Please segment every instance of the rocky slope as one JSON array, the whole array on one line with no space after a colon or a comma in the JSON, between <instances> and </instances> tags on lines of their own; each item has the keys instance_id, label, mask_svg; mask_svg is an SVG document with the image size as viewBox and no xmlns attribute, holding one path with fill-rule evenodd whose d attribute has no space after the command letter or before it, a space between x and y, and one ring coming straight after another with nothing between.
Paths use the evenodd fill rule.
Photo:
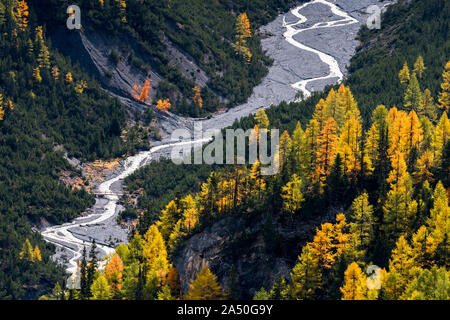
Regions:
<instances>
[{"instance_id":1,"label":"rocky slope","mask_svg":"<svg viewBox=\"0 0 450 320\"><path fill-rule=\"evenodd\" d=\"M243 299L251 299L256 291L263 286L267 289L281 276L288 278L291 270L294 265L303 245L307 242L312 240L316 228L325 222L330 222L335 217L335 213L327 214L321 217L315 217L307 222L299 220L287 223L268 219L261 214L251 212L243 216L235 216L224 219L216 223L190 238L186 242L175 254L174 265L179 272L183 292L187 291L190 282L203 265L208 265L226 290L232 266L236 268L241 288L245 288L241 293Z\"/></svg>"}]
</instances>

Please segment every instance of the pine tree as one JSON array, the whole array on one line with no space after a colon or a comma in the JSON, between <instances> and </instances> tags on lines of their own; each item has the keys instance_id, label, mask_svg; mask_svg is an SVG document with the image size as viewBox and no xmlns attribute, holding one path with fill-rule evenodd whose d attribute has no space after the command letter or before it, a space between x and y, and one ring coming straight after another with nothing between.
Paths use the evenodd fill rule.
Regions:
<instances>
[{"instance_id":1,"label":"pine tree","mask_svg":"<svg viewBox=\"0 0 450 320\"><path fill-rule=\"evenodd\" d=\"M240 293L240 285L239 278L235 265L233 264L230 270L230 273L228 278L227 285L226 295L228 300L239 300L241 294Z\"/></svg>"},{"instance_id":2,"label":"pine tree","mask_svg":"<svg viewBox=\"0 0 450 320\"><path fill-rule=\"evenodd\" d=\"M369 202L369 197L367 193L363 193L353 201L351 208L351 214L350 233L354 235L358 242L358 246L364 250L367 249L370 243L374 238L374 225L373 206Z\"/></svg>"},{"instance_id":3,"label":"pine tree","mask_svg":"<svg viewBox=\"0 0 450 320\"><path fill-rule=\"evenodd\" d=\"M280 169L280 173L285 167L289 168L287 161L287 160L290 155L292 147L292 141L288 132L285 130L282 134L280 138L279 145L279 160L278 158Z\"/></svg>"},{"instance_id":4,"label":"pine tree","mask_svg":"<svg viewBox=\"0 0 450 320\"><path fill-rule=\"evenodd\" d=\"M438 102L439 100L439 107L448 113L450 109L450 61L448 61L445 67L445 69L442 76L443 77L443 81L441 85L442 90L439 95Z\"/></svg>"},{"instance_id":5,"label":"pine tree","mask_svg":"<svg viewBox=\"0 0 450 320\"><path fill-rule=\"evenodd\" d=\"M269 300L269 293L263 288L265 287L261 287L259 291L256 292L252 300L259 301Z\"/></svg>"},{"instance_id":6,"label":"pine tree","mask_svg":"<svg viewBox=\"0 0 450 320\"><path fill-rule=\"evenodd\" d=\"M86 247L84 246L83 248L81 264L80 271L80 298L83 300L88 298L89 296L89 291L87 279L87 262L86 251Z\"/></svg>"},{"instance_id":7,"label":"pine tree","mask_svg":"<svg viewBox=\"0 0 450 320\"><path fill-rule=\"evenodd\" d=\"M191 281L188 292L185 297L186 300L220 300L224 298L224 294L220 286L217 281L216 277L205 264L200 271L196 275L195 280Z\"/></svg>"},{"instance_id":8,"label":"pine tree","mask_svg":"<svg viewBox=\"0 0 450 320\"><path fill-rule=\"evenodd\" d=\"M350 264L345 272L345 278L344 283L340 290L342 293L342 300L367 300L367 279L366 277L357 263L354 262Z\"/></svg>"},{"instance_id":9,"label":"pine tree","mask_svg":"<svg viewBox=\"0 0 450 320\"><path fill-rule=\"evenodd\" d=\"M304 133L301 126L300 122L297 122L296 128L295 129L292 135L291 144L292 142L292 164L293 172L298 174L301 178L305 176L305 165L301 161L302 148L304 147Z\"/></svg>"},{"instance_id":10,"label":"pine tree","mask_svg":"<svg viewBox=\"0 0 450 320\"><path fill-rule=\"evenodd\" d=\"M40 69L49 69L50 67L50 55L47 46L43 45L38 55L37 61Z\"/></svg>"},{"instance_id":11,"label":"pine tree","mask_svg":"<svg viewBox=\"0 0 450 320\"><path fill-rule=\"evenodd\" d=\"M437 107L429 89L425 89L424 93L422 95L422 101L419 110L419 115L423 116L427 116L432 122L435 122L437 118L437 112L436 114Z\"/></svg>"},{"instance_id":12,"label":"pine tree","mask_svg":"<svg viewBox=\"0 0 450 320\"><path fill-rule=\"evenodd\" d=\"M90 289L94 281L98 266L97 257L97 246L94 238L92 241L91 248L89 254L89 263L87 267L87 285L89 289L88 296L91 297L92 295Z\"/></svg>"},{"instance_id":13,"label":"pine tree","mask_svg":"<svg viewBox=\"0 0 450 320\"><path fill-rule=\"evenodd\" d=\"M314 180L315 174L315 170L317 162L317 153L319 145L319 135L321 131L319 128L319 124L316 120L312 119L309 123L306 129L304 136L304 144L301 150L300 157L300 161L301 165L308 182Z\"/></svg>"},{"instance_id":14,"label":"pine tree","mask_svg":"<svg viewBox=\"0 0 450 320\"><path fill-rule=\"evenodd\" d=\"M409 110L413 110L417 111L420 110L422 101L422 92L419 85L416 74L414 73L413 73L409 82L409 84L406 90L404 100L404 107L408 109Z\"/></svg>"},{"instance_id":15,"label":"pine tree","mask_svg":"<svg viewBox=\"0 0 450 320\"><path fill-rule=\"evenodd\" d=\"M408 173L404 173L399 179L398 183L392 185L392 189L389 191L386 202L383 207L384 217L384 229L389 239L395 239L402 233L411 231L412 226L417 210L418 204L413 198L414 189L412 179Z\"/></svg>"}]
</instances>

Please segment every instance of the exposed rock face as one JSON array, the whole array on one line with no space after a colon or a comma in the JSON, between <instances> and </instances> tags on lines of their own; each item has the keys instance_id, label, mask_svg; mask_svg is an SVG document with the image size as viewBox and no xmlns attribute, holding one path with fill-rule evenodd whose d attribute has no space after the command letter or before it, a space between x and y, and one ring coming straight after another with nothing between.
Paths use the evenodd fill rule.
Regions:
<instances>
[{"instance_id":1,"label":"exposed rock face","mask_svg":"<svg viewBox=\"0 0 450 320\"><path fill-rule=\"evenodd\" d=\"M217 277L222 286L226 288L232 265L236 268L238 274L242 298L251 299L256 291L263 286L267 289L271 287L277 278L281 275L288 279L291 270L295 263L303 245L307 242L312 240L315 233L315 229L323 223L333 221L335 214L327 214L321 217L316 217L308 222L297 220L297 221L281 223L277 221L271 222L263 217L264 215L250 212L242 216L231 216L223 219L190 238L186 242L174 255L174 265L178 270L183 291L187 292L190 282L200 270L203 265L207 265Z\"/></svg>"}]
</instances>

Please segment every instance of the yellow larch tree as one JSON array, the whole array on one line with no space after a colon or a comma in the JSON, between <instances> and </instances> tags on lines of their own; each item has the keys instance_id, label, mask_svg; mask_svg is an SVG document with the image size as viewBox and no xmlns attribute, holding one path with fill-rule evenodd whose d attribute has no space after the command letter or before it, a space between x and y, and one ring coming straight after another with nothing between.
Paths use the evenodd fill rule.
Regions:
<instances>
[{"instance_id":1,"label":"yellow larch tree","mask_svg":"<svg viewBox=\"0 0 450 320\"><path fill-rule=\"evenodd\" d=\"M180 218L181 214L180 209L178 208L176 203L172 200L166 206L162 211L160 216L160 220L157 223L157 224L162 235L165 240L167 240L173 228L177 222Z\"/></svg>"},{"instance_id":2,"label":"yellow larch tree","mask_svg":"<svg viewBox=\"0 0 450 320\"><path fill-rule=\"evenodd\" d=\"M201 91L200 87L196 85L195 87L194 85L193 91L194 95L192 101L200 108L204 107L203 106L203 100L201 96Z\"/></svg>"},{"instance_id":3,"label":"yellow larch tree","mask_svg":"<svg viewBox=\"0 0 450 320\"><path fill-rule=\"evenodd\" d=\"M280 138L279 147L279 160L280 170L284 167L286 163L290 153L292 149L292 141L288 132L285 130L282 134Z\"/></svg>"},{"instance_id":4,"label":"yellow larch tree","mask_svg":"<svg viewBox=\"0 0 450 320\"><path fill-rule=\"evenodd\" d=\"M414 67L413 71L418 77L420 80L423 76L423 74L427 68L426 68L424 64L423 57L419 55L419 56L416 61L414 65Z\"/></svg>"},{"instance_id":5,"label":"yellow larch tree","mask_svg":"<svg viewBox=\"0 0 450 320\"><path fill-rule=\"evenodd\" d=\"M249 64L253 55L248 47L247 39L252 37L250 27L250 23L248 17L246 13L242 13L237 17L236 26L236 40L234 45L235 47L236 53L242 55Z\"/></svg>"},{"instance_id":6,"label":"yellow larch tree","mask_svg":"<svg viewBox=\"0 0 450 320\"><path fill-rule=\"evenodd\" d=\"M183 214L183 215L184 226L188 232L191 232L192 229L194 229L198 222L199 217L199 213L197 209L195 208L190 208L186 210L185 210Z\"/></svg>"},{"instance_id":7,"label":"yellow larch tree","mask_svg":"<svg viewBox=\"0 0 450 320\"><path fill-rule=\"evenodd\" d=\"M358 120L360 119L360 112L358 108L357 103L352 94L349 87L344 86L342 83L338 90L336 97L336 110L334 118L336 121L338 128L341 129L346 121L353 117Z\"/></svg>"},{"instance_id":8,"label":"yellow larch tree","mask_svg":"<svg viewBox=\"0 0 450 320\"><path fill-rule=\"evenodd\" d=\"M282 192L281 196L283 200L283 206L286 211L292 214L297 213L300 209L302 204L305 200L302 194L301 188L302 186L302 182L299 177L295 174L293 174L290 180L286 185L287 186L282 187Z\"/></svg>"},{"instance_id":9,"label":"yellow larch tree","mask_svg":"<svg viewBox=\"0 0 450 320\"><path fill-rule=\"evenodd\" d=\"M443 77L443 81L441 85L442 90L439 95L438 99L439 103L439 107L448 113L450 109L450 61L448 61L445 67L445 69L442 76Z\"/></svg>"},{"instance_id":10,"label":"yellow larch tree","mask_svg":"<svg viewBox=\"0 0 450 320\"><path fill-rule=\"evenodd\" d=\"M361 169L361 160L362 154L361 150L362 132L362 127L361 123L358 119L354 117L350 117L345 123L341 131L339 143L338 151L341 155L342 163L343 167L343 171L348 174L355 173Z\"/></svg>"},{"instance_id":11,"label":"yellow larch tree","mask_svg":"<svg viewBox=\"0 0 450 320\"><path fill-rule=\"evenodd\" d=\"M327 105L324 99L320 99L318 103L315 108L314 114L313 115L313 119L317 121L319 125L320 130L322 130L325 125L325 123L328 118L327 109Z\"/></svg>"},{"instance_id":12,"label":"yellow larch tree","mask_svg":"<svg viewBox=\"0 0 450 320\"><path fill-rule=\"evenodd\" d=\"M326 107L327 121L329 117L334 118L335 118L337 113L337 98L336 91L332 88L329 92L325 101L326 103Z\"/></svg>"},{"instance_id":13,"label":"yellow larch tree","mask_svg":"<svg viewBox=\"0 0 450 320\"><path fill-rule=\"evenodd\" d=\"M322 284L322 275L317 254L308 243L302 249L302 253L298 258L298 262L292 270L291 275L292 283L291 290L291 294L294 299L305 300L314 298L317 290L321 288Z\"/></svg>"},{"instance_id":14,"label":"yellow larch tree","mask_svg":"<svg viewBox=\"0 0 450 320\"><path fill-rule=\"evenodd\" d=\"M186 300L220 300L224 298L224 293L221 287L218 283L216 277L205 264L202 268L196 275L195 280L192 280L189 286L189 289L185 297Z\"/></svg>"},{"instance_id":15,"label":"yellow larch tree","mask_svg":"<svg viewBox=\"0 0 450 320\"><path fill-rule=\"evenodd\" d=\"M41 252L38 246L36 245L33 252L33 258L36 262L37 261L41 262L42 260Z\"/></svg>"},{"instance_id":16,"label":"yellow larch tree","mask_svg":"<svg viewBox=\"0 0 450 320\"><path fill-rule=\"evenodd\" d=\"M73 82L73 78L71 73L69 71L66 75L65 79L66 83L71 83Z\"/></svg>"},{"instance_id":17,"label":"yellow larch tree","mask_svg":"<svg viewBox=\"0 0 450 320\"><path fill-rule=\"evenodd\" d=\"M435 129L435 132L432 143L432 149L433 147L435 161L438 163L442 157L442 153L446 145L450 138L450 121L447 116L447 112L444 112L439 121Z\"/></svg>"},{"instance_id":18,"label":"yellow larch tree","mask_svg":"<svg viewBox=\"0 0 450 320\"><path fill-rule=\"evenodd\" d=\"M75 89L75 90L78 94L82 94L87 87L87 85L86 81L82 80L81 80L79 81L78 81L74 89Z\"/></svg>"},{"instance_id":19,"label":"yellow larch tree","mask_svg":"<svg viewBox=\"0 0 450 320\"><path fill-rule=\"evenodd\" d=\"M330 174L330 170L332 166L337 152L337 148L338 140L336 123L333 118L329 118L327 121L318 138L318 148L316 154L317 161L316 170L316 175L323 186L324 182L325 184L326 177Z\"/></svg>"},{"instance_id":20,"label":"yellow larch tree","mask_svg":"<svg viewBox=\"0 0 450 320\"><path fill-rule=\"evenodd\" d=\"M261 198L261 193L266 190L266 183L261 173L261 165L258 159L252 166L251 170L249 174L249 178L250 194L258 200Z\"/></svg>"},{"instance_id":21,"label":"yellow larch tree","mask_svg":"<svg viewBox=\"0 0 450 320\"><path fill-rule=\"evenodd\" d=\"M40 83L42 82L42 78L40 74L40 69L41 68L37 67L33 69L33 78L34 78L36 82Z\"/></svg>"},{"instance_id":22,"label":"yellow larch tree","mask_svg":"<svg viewBox=\"0 0 450 320\"><path fill-rule=\"evenodd\" d=\"M120 11L121 19L122 22L125 23L127 22L126 15L126 6L127 8L126 1L124 0L115 0L116 3Z\"/></svg>"},{"instance_id":23,"label":"yellow larch tree","mask_svg":"<svg viewBox=\"0 0 450 320\"><path fill-rule=\"evenodd\" d=\"M430 213L430 217L426 223L429 231L428 246L429 244L429 252L434 261L433 261L436 265L448 267L450 263L450 260L448 252L450 235L450 213L449 200L446 190L441 182L439 182L436 187L433 196L433 207Z\"/></svg>"},{"instance_id":24,"label":"yellow larch tree","mask_svg":"<svg viewBox=\"0 0 450 320\"><path fill-rule=\"evenodd\" d=\"M255 120L257 123L258 128L264 129L268 129L270 125L270 123L268 117L266 113L263 109L259 109L256 113L255 116Z\"/></svg>"},{"instance_id":25,"label":"yellow larch tree","mask_svg":"<svg viewBox=\"0 0 450 320\"><path fill-rule=\"evenodd\" d=\"M367 278L360 268L356 262L352 262L348 267L344 275L344 283L340 290L342 294L342 300L367 300Z\"/></svg>"},{"instance_id":26,"label":"yellow larch tree","mask_svg":"<svg viewBox=\"0 0 450 320\"><path fill-rule=\"evenodd\" d=\"M148 230L144 236L143 251L143 257L147 266L148 274L154 274L161 283L164 281L170 266L168 261L167 254L167 250L162 236L156 225L152 225Z\"/></svg>"},{"instance_id":27,"label":"yellow larch tree","mask_svg":"<svg viewBox=\"0 0 450 320\"><path fill-rule=\"evenodd\" d=\"M118 291L121 289L122 279L124 267L123 262L119 255L117 253L112 256L112 257L105 267L105 273L109 283L110 287L113 291Z\"/></svg>"},{"instance_id":28,"label":"yellow larch tree","mask_svg":"<svg viewBox=\"0 0 450 320\"><path fill-rule=\"evenodd\" d=\"M395 249L392 252L391 258L389 262L389 271L383 285L383 290L385 291L387 299L397 300L404 292L409 282L414 276L414 274L418 269L414 260L414 255L412 249L403 235L402 234L396 243Z\"/></svg>"},{"instance_id":29,"label":"yellow larch tree","mask_svg":"<svg viewBox=\"0 0 450 320\"><path fill-rule=\"evenodd\" d=\"M53 65L52 70L51 72L54 79L54 80L58 80L59 78L60 72L58 66L54 66Z\"/></svg>"},{"instance_id":30,"label":"yellow larch tree","mask_svg":"<svg viewBox=\"0 0 450 320\"><path fill-rule=\"evenodd\" d=\"M417 115L415 111L411 110L404 124L401 129L402 130L400 134L403 135L403 141L405 145L401 148L407 155L411 150L414 145L419 148L421 143L423 139L423 131L421 127L421 124Z\"/></svg>"},{"instance_id":31,"label":"yellow larch tree","mask_svg":"<svg viewBox=\"0 0 450 320\"><path fill-rule=\"evenodd\" d=\"M423 183L427 181L432 182L434 181L433 176L432 169L434 165L434 155L432 151L430 150L425 150L417 161L416 167L416 171L414 172L414 176L417 182L419 183Z\"/></svg>"},{"instance_id":32,"label":"yellow larch tree","mask_svg":"<svg viewBox=\"0 0 450 320\"><path fill-rule=\"evenodd\" d=\"M168 98L164 100L158 100L157 103L157 109L163 111L167 111L171 108L171 104L169 99Z\"/></svg>"},{"instance_id":33,"label":"yellow larch tree","mask_svg":"<svg viewBox=\"0 0 450 320\"><path fill-rule=\"evenodd\" d=\"M401 70L398 75L399 79L402 84L406 84L409 83L410 79L410 73L409 68L407 62L405 62L402 69Z\"/></svg>"},{"instance_id":34,"label":"yellow larch tree","mask_svg":"<svg viewBox=\"0 0 450 320\"><path fill-rule=\"evenodd\" d=\"M29 7L28 7L27 3L23 0L21 1L17 1L17 3L15 7L14 13L17 20L17 24L19 28L19 30L24 31L25 31L28 26Z\"/></svg>"},{"instance_id":35,"label":"yellow larch tree","mask_svg":"<svg viewBox=\"0 0 450 320\"><path fill-rule=\"evenodd\" d=\"M401 133L405 131L404 128L407 122L408 114L403 111L399 111L396 107L390 109L387 117L387 121L389 128L389 142L390 146L388 150L388 153L390 157L394 156L398 150L399 151L404 152L406 147L405 136Z\"/></svg>"},{"instance_id":36,"label":"yellow larch tree","mask_svg":"<svg viewBox=\"0 0 450 320\"><path fill-rule=\"evenodd\" d=\"M151 84L149 80L147 78L144 82L144 86L138 85L136 84L133 86L132 93L133 98L144 103L148 100L151 88Z\"/></svg>"},{"instance_id":37,"label":"yellow larch tree","mask_svg":"<svg viewBox=\"0 0 450 320\"><path fill-rule=\"evenodd\" d=\"M336 224L328 223L322 224L320 229L317 229L313 240L310 244L312 249L313 249L319 260L319 264L322 268L329 269L333 266L337 257L341 255L348 247L349 242L351 238L351 234L345 232L348 227L344 214L338 214L336 217Z\"/></svg>"},{"instance_id":38,"label":"yellow larch tree","mask_svg":"<svg viewBox=\"0 0 450 320\"><path fill-rule=\"evenodd\" d=\"M22 247L22 249L19 255L20 257L20 259L29 261L33 262L34 260L34 255L32 246L28 238L27 238L24 243Z\"/></svg>"}]
</instances>

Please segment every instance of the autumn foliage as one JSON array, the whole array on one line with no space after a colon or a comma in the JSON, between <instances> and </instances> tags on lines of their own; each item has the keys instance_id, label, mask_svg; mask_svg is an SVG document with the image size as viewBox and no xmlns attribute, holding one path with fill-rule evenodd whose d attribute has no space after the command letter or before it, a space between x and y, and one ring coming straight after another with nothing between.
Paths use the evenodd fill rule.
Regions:
<instances>
[{"instance_id":1,"label":"autumn foliage","mask_svg":"<svg viewBox=\"0 0 450 320\"><path fill-rule=\"evenodd\" d=\"M163 111L167 111L171 108L171 104L169 99L168 98L164 100L158 100L157 103L157 109Z\"/></svg>"},{"instance_id":2,"label":"autumn foliage","mask_svg":"<svg viewBox=\"0 0 450 320\"><path fill-rule=\"evenodd\" d=\"M151 88L151 84L149 80L145 80L143 88L141 85L134 84L132 91L132 95L135 99L144 103L148 100Z\"/></svg>"}]
</instances>

